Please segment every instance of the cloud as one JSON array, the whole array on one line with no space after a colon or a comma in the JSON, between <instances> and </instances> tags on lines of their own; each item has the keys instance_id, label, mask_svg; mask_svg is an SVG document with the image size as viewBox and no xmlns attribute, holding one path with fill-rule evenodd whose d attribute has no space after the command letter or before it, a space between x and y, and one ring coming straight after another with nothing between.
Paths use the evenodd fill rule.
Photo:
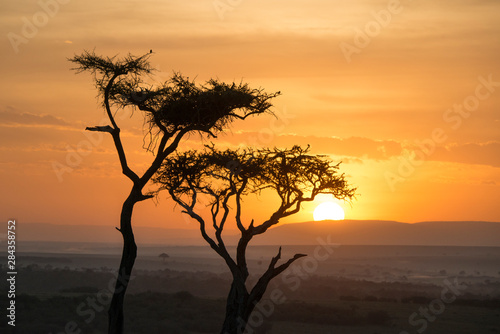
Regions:
<instances>
[{"instance_id":1,"label":"cloud","mask_svg":"<svg viewBox=\"0 0 500 334\"><path fill-rule=\"evenodd\" d=\"M331 137L307 136L287 134L275 136L263 131L261 132L240 132L225 136L221 136L220 140L229 145L257 146L262 147L268 146L289 147L293 145L310 146L312 154L323 154L341 156L345 162L350 161L361 163L366 159L381 161L388 160L407 154L407 151L419 153L418 157L424 156L426 161L437 161L479 165L486 165L494 167L500 167L500 142L492 141L481 143L452 144L431 148L418 146L412 143L406 143L394 140L380 140L363 137L351 137L347 138Z\"/></svg>"},{"instance_id":2,"label":"cloud","mask_svg":"<svg viewBox=\"0 0 500 334\"><path fill-rule=\"evenodd\" d=\"M35 126L39 125L52 126L69 126L71 125L61 118L53 116L49 114L35 114L27 112L19 112L11 108L7 108L6 110L0 111L0 125L19 126Z\"/></svg>"},{"instance_id":3,"label":"cloud","mask_svg":"<svg viewBox=\"0 0 500 334\"><path fill-rule=\"evenodd\" d=\"M413 145L413 144L405 146L405 149L415 154L417 160L460 163L474 165L484 165L494 167L500 167L500 142L496 141L488 141L490 142L476 143L467 143L461 144L455 143L444 146L433 146L428 143L425 145Z\"/></svg>"},{"instance_id":4,"label":"cloud","mask_svg":"<svg viewBox=\"0 0 500 334\"><path fill-rule=\"evenodd\" d=\"M274 136L270 133L265 131L259 132L240 132L219 138L230 145L258 146L261 147L269 146L284 147L290 147L294 145L306 146L310 145L312 154L323 154L341 156L348 158L356 158L359 163L359 158L379 160L386 160L399 155L403 153L403 148L400 143L390 140L378 140L362 137L351 137L347 138L331 137L307 136L295 135L287 134Z\"/></svg>"},{"instance_id":5,"label":"cloud","mask_svg":"<svg viewBox=\"0 0 500 334\"><path fill-rule=\"evenodd\" d=\"M437 161L447 161L471 164L486 165L494 167L500 167L500 142L488 142L486 143L470 143L459 145L453 145L446 148L446 150L438 150L435 157L430 158Z\"/></svg>"}]
</instances>

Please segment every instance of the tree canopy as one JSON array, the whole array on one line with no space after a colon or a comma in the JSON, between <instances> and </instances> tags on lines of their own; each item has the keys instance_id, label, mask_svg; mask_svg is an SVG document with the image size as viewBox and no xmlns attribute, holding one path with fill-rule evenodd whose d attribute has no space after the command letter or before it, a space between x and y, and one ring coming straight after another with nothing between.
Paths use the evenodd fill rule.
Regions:
<instances>
[{"instance_id":1,"label":"tree canopy","mask_svg":"<svg viewBox=\"0 0 500 334\"><path fill-rule=\"evenodd\" d=\"M223 224L229 215L230 208L226 205L233 197L236 205L235 217L238 228L243 231L251 230L256 234L263 233L280 219L299 212L301 203L311 201L319 194L332 194L336 199L349 200L354 197L355 189L349 187L345 175L339 173L340 163L335 163L323 157L308 154L309 148L294 146L290 149L258 149L248 148L237 150L219 150L210 145L205 151L195 151L179 152L166 159L153 181L161 186L159 190L167 190L172 198L183 207L187 214L196 214L194 208L198 194L203 194L211 198L210 204L215 218L220 217ZM272 190L280 199L280 205L267 221L257 226L245 226L238 218L241 212L240 204L243 195L260 192L267 189Z\"/></svg>"},{"instance_id":2,"label":"tree canopy","mask_svg":"<svg viewBox=\"0 0 500 334\"><path fill-rule=\"evenodd\" d=\"M248 84L242 83L226 83L216 79L211 79L202 85L198 85L192 80L175 71L167 81L153 86L145 79L156 71L149 64L150 53L137 57L130 55L123 58L98 56L93 52L86 51L81 55L76 56L69 61L78 64L77 71L90 71L94 76L95 82L99 95L103 97L103 105L110 112L109 107L114 106L120 108L131 107L145 112L145 120L154 139L159 132L168 135L196 131L208 134L214 137L233 121L237 119L244 119L249 116L265 113L271 113L271 100L278 96L281 92L267 93L261 88L250 88ZM112 119L112 125L116 125Z\"/></svg>"}]
</instances>

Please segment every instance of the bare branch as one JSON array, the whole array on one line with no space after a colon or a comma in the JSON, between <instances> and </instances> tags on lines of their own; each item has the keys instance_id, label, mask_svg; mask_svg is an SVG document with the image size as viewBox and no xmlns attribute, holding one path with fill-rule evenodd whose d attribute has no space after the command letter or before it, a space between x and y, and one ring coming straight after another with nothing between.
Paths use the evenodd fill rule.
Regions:
<instances>
[{"instance_id":1,"label":"bare branch","mask_svg":"<svg viewBox=\"0 0 500 334\"><path fill-rule=\"evenodd\" d=\"M298 259L307 256L306 254L295 254L293 258L290 259L286 262L276 267L277 263L281 257L281 248L280 246L277 256L273 257L266 272L264 273L252 289L249 295L248 303L253 304L257 303L263 296L266 290L268 285L272 279L280 274L284 271L294 262Z\"/></svg>"},{"instance_id":2,"label":"bare branch","mask_svg":"<svg viewBox=\"0 0 500 334\"><path fill-rule=\"evenodd\" d=\"M111 126L107 125L106 126L102 126L86 127L86 129L84 130L91 131L104 132L111 133L113 132L113 128Z\"/></svg>"}]
</instances>

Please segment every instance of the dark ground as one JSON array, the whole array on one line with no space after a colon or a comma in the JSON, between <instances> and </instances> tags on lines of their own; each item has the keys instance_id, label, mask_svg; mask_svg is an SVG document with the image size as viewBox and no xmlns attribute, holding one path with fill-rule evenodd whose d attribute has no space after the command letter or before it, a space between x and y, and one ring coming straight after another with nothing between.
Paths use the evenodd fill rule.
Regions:
<instances>
[{"instance_id":1,"label":"dark ground","mask_svg":"<svg viewBox=\"0 0 500 334\"><path fill-rule=\"evenodd\" d=\"M451 333L464 334L500 333L500 274L499 249L493 248L393 248L342 246L327 260L298 262L292 270L275 279L268 289L267 298L251 319L250 333L321 333L362 334ZM141 254L125 303L127 333L218 333L224 314L224 300L229 287L229 277L222 262L203 247L183 248L176 247L162 249L171 256L164 261L156 255L161 249L151 248ZM18 253L18 271L16 285L16 331L5 320L0 323L0 333L52 334L69 333L105 333L110 290L114 282L113 266L119 261L116 255L53 253ZM254 250L250 260L252 272L264 270L276 247L262 247ZM269 300L270 296L279 296L277 303ZM8 291L5 280L1 285L2 291Z\"/></svg>"}]
</instances>

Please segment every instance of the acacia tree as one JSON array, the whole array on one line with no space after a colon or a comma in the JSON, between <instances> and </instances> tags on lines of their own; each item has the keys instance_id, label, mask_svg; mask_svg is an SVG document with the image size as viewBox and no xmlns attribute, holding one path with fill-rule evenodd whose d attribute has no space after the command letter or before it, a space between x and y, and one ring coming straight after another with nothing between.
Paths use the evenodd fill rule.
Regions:
<instances>
[{"instance_id":1,"label":"acacia tree","mask_svg":"<svg viewBox=\"0 0 500 334\"><path fill-rule=\"evenodd\" d=\"M79 72L88 71L93 75L96 88L109 121L109 125L88 127L85 130L109 133L113 140L119 159L123 174L132 181L132 186L129 194L122 206L119 230L123 237L123 249L113 296L108 311L109 322L108 333L113 334L123 333L123 303L136 257L137 251L131 222L133 210L136 203L152 198L152 195L143 192L145 188L167 157L176 150L183 135L197 132L214 137L236 119L243 120L252 115L270 113L271 99L277 96L280 92L268 94L261 89L252 89L246 84L228 84L212 79L200 86L177 73L164 83L154 86L147 84L146 79L154 70L149 63L150 54L137 57L130 55L123 58L98 56L93 52L86 51L68 60L77 65L75 69ZM144 113L148 142L144 147L154 154L148 169L140 175L131 169L121 140L120 129L115 118L116 112L127 107L140 110Z\"/></svg>"},{"instance_id":2,"label":"acacia tree","mask_svg":"<svg viewBox=\"0 0 500 334\"><path fill-rule=\"evenodd\" d=\"M344 175L338 173L339 165L321 157L308 154L308 150L297 146L290 149L266 149L256 150L249 148L237 151L228 150L220 151L211 146L203 152L190 151L173 155L166 160L154 178L154 182L160 184L160 190L166 189L173 200L183 208L183 212L198 222L202 236L214 251L223 258L232 275L232 284L227 298L225 319L221 333L226 334L243 333L249 318L256 305L262 298L270 281L284 271L296 260L307 255L296 254L285 262L278 265L281 255L281 246L276 256L271 259L267 269L251 289L247 288L247 281L249 274L246 257L246 250L253 237L264 233L282 219L299 212L302 203L313 201L318 194L331 194L337 199L351 200L355 192L354 188L349 187ZM269 190L279 197L279 201L267 220L256 224L254 219L244 223L242 216L243 212L242 201L246 195L255 194ZM240 232L235 259L229 254L223 239L222 233L230 216L234 217L234 221ZM200 208L200 197L210 210L209 218L203 217Z\"/></svg>"}]
</instances>

